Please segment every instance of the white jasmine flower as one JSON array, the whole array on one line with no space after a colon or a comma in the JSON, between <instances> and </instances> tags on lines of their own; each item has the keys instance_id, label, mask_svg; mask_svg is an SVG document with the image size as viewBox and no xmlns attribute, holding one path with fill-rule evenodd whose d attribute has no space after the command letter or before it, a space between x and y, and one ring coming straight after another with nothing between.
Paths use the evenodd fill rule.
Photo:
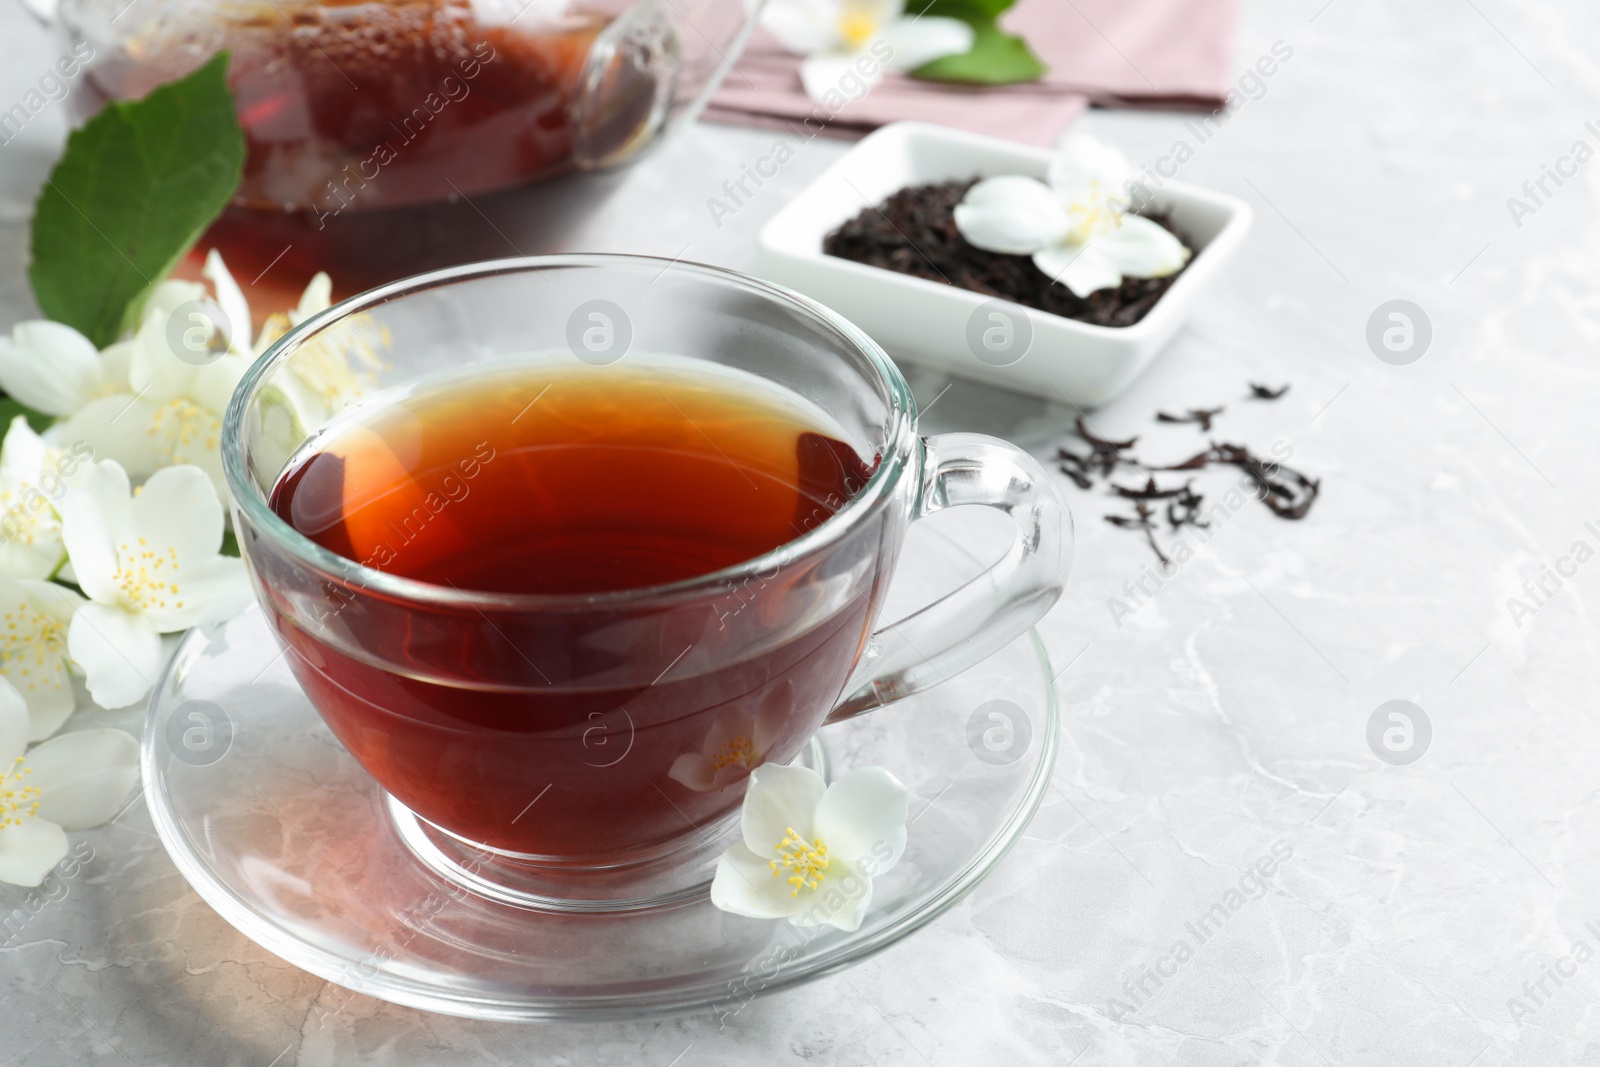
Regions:
<instances>
[{"instance_id":1,"label":"white jasmine flower","mask_svg":"<svg viewBox=\"0 0 1600 1067\"><path fill-rule=\"evenodd\" d=\"M91 342L72 327L46 320L32 320L16 324L9 339L0 338L0 389L27 407L52 416L63 417L75 413L95 398L126 391L127 349L116 345L100 354Z\"/></svg>"},{"instance_id":2,"label":"white jasmine flower","mask_svg":"<svg viewBox=\"0 0 1600 1067\"><path fill-rule=\"evenodd\" d=\"M199 317L193 304L207 299L207 289L199 283L167 279L152 290L132 337L97 353L92 343L72 328L48 321L25 322L14 328L11 339L0 338L0 389L27 406L60 419L44 436L53 445L81 442L100 457L116 460L130 475L141 479L170 464L193 464L206 472L219 492L226 492L220 457L221 422L228 400L251 361L291 327L330 305L332 285L325 273L313 277L295 310L271 316L252 344L249 304L218 253L212 249L201 272L213 287L215 310ZM297 351L283 379L289 402L308 433L375 387L382 364L377 353L390 342L387 333L363 316L357 316ZM218 345L214 327L226 336L226 345Z\"/></svg>"},{"instance_id":3,"label":"white jasmine flower","mask_svg":"<svg viewBox=\"0 0 1600 1067\"><path fill-rule=\"evenodd\" d=\"M58 736L25 752L30 720L22 698L8 682L0 681L0 881L22 886L37 887L69 850L64 830L86 830L113 818L139 776L139 745L124 731L108 729L86 730Z\"/></svg>"},{"instance_id":4,"label":"white jasmine flower","mask_svg":"<svg viewBox=\"0 0 1600 1067\"><path fill-rule=\"evenodd\" d=\"M206 472L220 493L225 491L220 455L221 420L232 391L255 356L293 323L328 305L330 286L326 275L319 274L308 287L297 311L270 318L259 339L252 344L249 305L216 250L209 252L202 274L212 283L221 322L211 323L190 305L208 298L204 285L168 279L157 285L147 300L133 337L96 354L91 344L74 331L53 323L25 323L18 327L9 348L0 344L0 386L25 404L63 419L46 435L52 443L84 442L96 455L118 461L136 479L173 464L193 464ZM350 382L317 383L321 392L351 391ZM213 325L226 337L226 344L206 353L206 343L216 345ZM197 347L191 339L197 329L206 335Z\"/></svg>"},{"instance_id":5,"label":"white jasmine flower","mask_svg":"<svg viewBox=\"0 0 1600 1067\"><path fill-rule=\"evenodd\" d=\"M219 555L224 531L223 505L204 471L186 464L158 470L134 495L125 470L113 460L88 465L61 502L62 534L78 583L89 599L73 616L67 637L71 657L84 670L89 691L97 703L109 708L123 707L141 698L153 684L161 664L161 635L228 618L243 608L250 598L243 561Z\"/></svg>"},{"instance_id":6,"label":"white jasmine flower","mask_svg":"<svg viewBox=\"0 0 1600 1067\"><path fill-rule=\"evenodd\" d=\"M793 703L793 683L787 680L767 693L753 715L747 708L734 704L715 717L700 750L679 755L669 772L669 777L685 787L698 792L719 791L749 775L752 770L762 764L771 743L788 719Z\"/></svg>"},{"instance_id":7,"label":"white jasmine flower","mask_svg":"<svg viewBox=\"0 0 1600 1067\"><path fill-rule=\"evenodd\" d=\"M0 576L43 579L53 576L66 560L55 503L66 490L64 474L78 462L77 456L88 452L84 445L69 458L52 448L31 429L23 415L14 418L0 446Z\"/></svg>"},{"instance_id":8,"label":"white jasmine flower","mask_svg":"<svg viewBox=\"0 0 1600 1067\"><path fill-rule=\"evenodd\" d=\"M795 925L830 925L848 932L858 929L872 899L872 879L896 865L905 850L909 791L885 769L874 767L855 770L829 787L810 769L765 763L753 770L741 813L742 842L732 846L719 858L711 889L711 903L726 911L754 918L787 918Z\"/></svg>"},{"instance_id":9,"label":"white jasmine flower","mask_svg":"<svg viewBox=\"0 0 1600 1067\"><path fill-rule=\"evenodd\" d=\"M68 637L70 622L84 599L68 589L50 582L0 578L0 676L23 698L29 719L28 741L41 741L55 733L76 707L69 672Z\"/></svg>"},{"instance_id":10,"label":"white jasmine flower","mask_svg":"<svg viewBox=\"0 0 1600 1067\"><path fill-rule=\"evenodd\" d=\"M177 306L153 299L129 347L128 392L96 398L49 431L52 441L85 441L96 455L115 460L131 475L142 478L172 464L192 464L204 470L220 490L223 484L220 450L222 414L249 362L231 348L200 364L181 357L171 342L171 317ZM204 297L203 288L192 286L193 298ZM174 287L190 283L162 283Z\"/></svg>"},{"instance_id":11,"label":"white jasmine flower","mask_svg":"<svg viewBox=\"0 0 1600 1067\"><path fill-rule=\"evenodd\" d=\"M375 390L385 365L379 353L390 344L389 333L367 314L356 314L336 323L298 347L284 365L285 372L278 381L304 433L314 432L350 405ZM258 357L291 328L331 306L331 281L324 272L312 278L295 309L272 315L265 324L255 350Z\"/></svg>"},{"instance_id":12,"label":"white jasmine flower","mask_svg":"<svg viewBox=\"0 0 1600 1067\"><path fill-rule=\"evenodd\" d=\"M1030 255L1039 269L1081 298L1095 291L1120 285L1124 277L1153 278L1169 276L1183 267L1192 254L1174 235L1153 221L1127 213L1133 169L1120 151L1085 136L1070 140L1050 165L1047 184L1025 176L1012 175L988 178L973 185L955 211L955 223L964 240L976 247L1001 254Z\"/></svg>"},{"instance_id":13,"label":"white jasmine flower","mask_svg":"<svg viewBox=\"0 0 1600 1067\"><path fill-rule=\"evenodd\" d=\"M945 56L964 54L972 48L975 37L972 27L959 19L933 16L906 17L904 0L769 0L761 13L761 24L790 52L807 57L801 64L800 77L808 95L819 102L832 93L847 99L863 91L855 83L868 88L880 80L883 70L908 71Z\"/></svg>"},{"instance_id":14,"label":"white jasmine flower","mask_svg":"<svg viewBox=\"0 0 1600 1067\"><path fill-rule=\"evenodd\" d=\"M254 355L258 356L262 354L291 328L331 306L331 280L325 272L319 272L311 280L302 294L296 308L286 312L276 312L269 316L263 327L254 350Z\"/></svg>"}]
</instances>

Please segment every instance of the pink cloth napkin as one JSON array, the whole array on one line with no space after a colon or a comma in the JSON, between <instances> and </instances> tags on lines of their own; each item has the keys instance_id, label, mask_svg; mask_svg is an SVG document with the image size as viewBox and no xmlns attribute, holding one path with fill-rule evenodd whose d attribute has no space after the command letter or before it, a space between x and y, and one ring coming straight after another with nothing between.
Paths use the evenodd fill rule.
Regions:
<instances>
[{"instance_id":1,"label":"pink cloth napkin","mask_svg":"<svg viewBox=\"0 0 1600 1067\"><path fill-rule=\"evenodd\" d=\"M791 129L808 117L836 136L857 136L894 120L924 120L1038 145L1051 145L1062 129L1091 104L1140 107L1173 106L1213 109L1222 104L1231 86L1237 0L1022 0L1000 20L1006 31L1021 34L1051 70L1040 82L986 89L926 82L890 73L862 100L850 102L830 117L826 108L806 96L798 77L799 60L760 29L703 114L708 121Z\"/></svg>"}]
</instances>

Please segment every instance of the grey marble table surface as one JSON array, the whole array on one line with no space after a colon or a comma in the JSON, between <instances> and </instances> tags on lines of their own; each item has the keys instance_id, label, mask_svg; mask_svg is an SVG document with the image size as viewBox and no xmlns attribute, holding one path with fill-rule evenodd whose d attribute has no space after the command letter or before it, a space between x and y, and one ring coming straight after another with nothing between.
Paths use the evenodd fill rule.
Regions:
<instances>
[{"instance_id":1,"label":"grey marble table surface","mask_svg":"<svg viewBox=\"0 0 1600 1067\"><path fill-rule=\"evenodd\" d=\"M1247 90L1238 112L1206 140L1178 112L1091 112L1078 124L1152 166L1186 141L1181 177L1244 197L1257 212L1245 249L1165 354L1128 393L1092 416L1107 434L1142 434L1150 452L1179 456L1202 440L1193 427L1154 425L1153 412L1226 403L1226 437L1292 451L1294 465L1323 478L1324 496L1303 524L1245 509L1157 587L1144 542L1101 521L1112 501L1060 481L1077 517L1078 556L1066 596L1039 627L1059 673L1065 735L1052 789L1019 847L965 901L918 934L851 970L756 1003L724 1029L708 1016L634 1023L511 1026L429 1015L337 990L246 940L197 898L166 857L139 802L112 825L83 835L94 857L0 949L0 1065L635 1064L658 1067L790 1061L824 1064L1600 1064L1600 566L1600 379L1600 162L1600 8L1583 0L1244 0L1237 61L1241 71L1282 40L1293 56ZM777 135L701 124L629 173L604 207L566 239L567 248L644 252L751 268L760 224L845 148L824 138L808 143L738 214L714 224L705 202ZM907 368L930 431L973 430L1003 435L1044 457L1063 441L1073 410ZM55 106L0 149L0 328L35 313L24 281L27 212L67 127ZM0 6L0 109L21 98L54 55L52 39L13 4ZM1406 366L1379 360L1368 342L1369 320L1391 300L1411 300L1432 326L1427 351ZM1412 701L1431 724L1402 765L1368 743L1373 713L1389 700ZM1239 903L1203 941L1189 928L1220 900ZM1249 381L1293 386L1276 404L1243 400ZM22 892L0 886L0 915L17 908Z\"/></svg>"}]
</instances>

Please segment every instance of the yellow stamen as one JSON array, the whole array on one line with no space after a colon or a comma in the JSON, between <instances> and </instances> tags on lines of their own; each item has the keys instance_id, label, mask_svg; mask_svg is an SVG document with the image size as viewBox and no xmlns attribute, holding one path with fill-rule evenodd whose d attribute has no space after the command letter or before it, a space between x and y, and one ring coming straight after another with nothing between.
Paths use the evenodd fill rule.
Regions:
<instances>
[{"instance_id":1,"label":"yellow stamen","mask_svg":"<svg viewBox=\"0 0 1600 1067\"><path fill-rule=\"evenodd\" d=\"M13 825L22 825L26 819L36 816L42 792L38 787L21 785L19 778L32 772L24 764L24 757L17 756L9 772L0 776L0 829Z\"/></svg>"},{"instance_id":2,"label":"yellow stamen","mask_svg":"<svg viewBox=\"0 0 1600 1067\"><path fill-rule=\"evenodd\" d=\"M169 546L164 555L146 548L142 537L137 548L132 548L126 543L119 545L118 558L119 565L113 578L130 605L145 610L172 606L168 601L179 594L177 575L180 565L174 548Z\"/></svg>"},{"instance_id":3,"label":"yellow stamen","mask_svg":"<svg viewBox=\"0 0 1600 1067\"><path fill-rule=\"evenodd\" d=\"M186 397L178 396L157 407L152 416L149 434L157 438L157 447L168 464L187 462L192 456L192 449L197 446L207 452L217 449L221 426L220 416Z\"/></svg>"},{"instance_id":4,"label":"yellow stamen","mask_svg":"<svg viewBox=\"0 0 1600 1067\"><path fill-rule=\"evenodd\" d=\"M63 667L67 651L67 625L24 600L3 615L6 627L0 634L0 670L16 683L26 679L28 689L36 688L38 681L30 676L35 669L52 678L54 687L61 688L65 674Z\"/></svg>"},{"instance_id":5,"label":"yellow stamen","mask_svg":"<svg viewBox=\"0 0 1600 1067\"><path fill-rule=\"evenodd\" d=\"M878 20L873 12L863 5L852 3L847 3L843 5L837 20L837 28L840 36L851 49L858 49L865 45L876 33L879 28Z\"/></svg>"},{"instance_id":6,"label":"yellow stamen","mask_svg":"<svg viewBox=\"0 0 1600 1067\"><path fill-rule=\"evenodd\" d=\"M711 755L712 767L717 771L737 763L751 764L754 753L753 741L742 736L731 738Z\"/></svg>"},{"instance_id":7,"label":"yellow stamen","mask_svg":"<svg viewBox=\"0 0 1600 1067\"><path fill-rule=\"evenodd\" d=\"M1126 204L1116 196L1116 191L1105 187L1097 180L1093 180L1086 191L1079 192L1066 206L1073 239L1080 243L1120 228L1126 209Z\"/></svg>"},{"instance_id":8,"label":"yellow stamen","mask_svg":"<svg viewBox=\"0 0 1600 1067\"><path fill-rule=\"evenodd\" d=\"M781 877L785 871L791 872L785 882L792 887L791 897L797 897L801 888L816 890L825 878L829 862L827 846L818 838L808 845L792 827L786 827L786 836L774 847L780 857L768 863L775 877Z\"/></svg>"}]
</instances>

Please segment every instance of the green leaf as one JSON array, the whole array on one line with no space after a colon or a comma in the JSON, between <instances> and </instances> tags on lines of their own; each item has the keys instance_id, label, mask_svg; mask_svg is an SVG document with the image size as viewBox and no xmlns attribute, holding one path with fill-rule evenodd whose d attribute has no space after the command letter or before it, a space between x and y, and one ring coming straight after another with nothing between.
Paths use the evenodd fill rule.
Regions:
<instances>
[{"instance_id":1,"label":"green leaf","mask_svg":"<svg viewBox=\"0 0 1600 1067\"><path fill-rule=\"evenodd\" d=\"M976 34L973 48L963 55L947 56L927 63L912 72L912 76L922 79L988 85L1004 85L1038 80L1048 70L1020 36L1001 31L991 15L986 18L968 18L952 13L953 17L961 17L972 25Z\"/></svg>"},{"instance_id":2,"label":"green leaf","mask_svg":"<svg viewBox=\"0 0 1600 1067\"><path fill-rule=\"evenodd\" d=\"M242 554L235 533L231 528L225 531L220 551L220 555L237 558Z\"/></svg>"},{"instance_id":3,"label":"green leaf","mask_svg":"<svg viewBox=\"0 0 1600 1067\"><path fill-rule=\"evenodd\" d=\"M56 421L52 416L36 411L7 396L0 396L0 438L9 428L16 415L25 415L29 425L35 432L41 433Z\"/></svg>"},{"instance_id":4,"label":"green leaf","mask_svg":"<svg viewBox=\"0 0 1600 1067\"><path fill-rule=\"evenodd\" d=\"M150 289L173 269L227 204L240 180L246 144L226 81L228 53L222 52L185 78L157 88L141 100L111 102L71 136L36 205L32 230L30 281L39 306L49 318L73 326L102 348L114 342L135 320Z\"/></svg>"}]
</instances>

